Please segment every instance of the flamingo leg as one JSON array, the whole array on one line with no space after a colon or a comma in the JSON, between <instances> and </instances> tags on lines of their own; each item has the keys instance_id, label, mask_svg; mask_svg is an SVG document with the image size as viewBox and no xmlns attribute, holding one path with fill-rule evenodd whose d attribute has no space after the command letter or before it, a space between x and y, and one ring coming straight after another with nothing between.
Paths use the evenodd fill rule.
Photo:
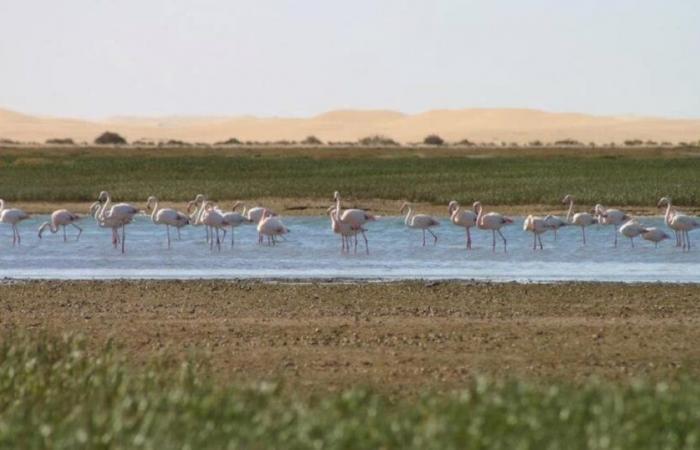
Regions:
<instances>
[{"instance_id":1,"label":"flamingo leg","mask_svg":"<svg viewBox=\"0 0 700 450\"><path fill-rule=\"evenodd\" d=\"M543 250L543 246L541 238L541 235L538 234L537 236L538 242L539 240L540 250Z\"/></svg>"},{"instance_id":2,"label":"flamingo leg","mask_svg":"<svg viewBox=\"0 0 700 450\"><path fill-rule=\"evenodd\" d=\"M14 224L12 225L13 237L13 248L16 244L16 239L17 241L16 234L16 229Z\"/></svg>"},{"instance_id":3,"label":"flamingo leg","mask_svg":"<svg viewBox=\"0 0 700 450\"><path fill-rule=\"evenodd\" d=\"M581 227L583 239L583 245L586 245L586 240L585 227L583 226Z\"/></svg>"},{"instance_id":4,"label":"flamingo leg","mask_svg":"<svg viewBox=\"0 0 700 450\"><path fill-rule=\"evenodd\" d=\"M537 247L537 234L533 232L533 251L535 251Z\"/></svg>"},{"instance_id":5,"label":"flamingo leg","mask_svg":"<svg viewBox=\"0 0 700 450\"><path fill-rule=\"evenodd\" d=\"M15 225L14 223L13 228L16 234L16 242L18 246L21 245L21 237L18 229L16 223Z\"/></svg>"},{"instance_id":6,"label":"flamingo leg","mask_svg":"<svg viewBox=\"0 0 700 450\"><path fill-rule=\"evenodd\" d=\"M122 234L121 247L121 251L123 255L125 252L125 225L126 224L122 225Z\"/></svg>"},{"instance_id":7,"label":"flamingo leg","mask_svg":"<svg viewBox=\"0 0 700 450\"><path fill-rule=\"evenodd\" d=\"M426 230L433 236L434 240L434 245L436 245L438 238L438 236L429 229Z\"/></svg>"},{"instance_id":8,"label":"flamingo leg","mask_svg":"<svg viewBox=\"0 0 700 450\"><path fill-rule=\"evenodd\" d=\"M422 245L425 246L426 244L425 238L425 234L426 230L424 228L422 231L423 236L423 240Z\"/></svg>"},{"instance_id":9,"label":"flamingo leg","mask_svg":"<svg viewBox=\"0 0 700 450\"><path fill-rule=\"evenodd\" d=\"M687 246L687 250L690 251L691 245L690 239L689 236L689 231L687 230L685 230L685 234Z\"/></svg>"},{"instance_id":10,"label":"flamingo leg","mask_svg":"<svg viewBox=\"0 0 700 450\"><path fill-rule=\"evenodd\" d=\"M82 233L82 228L77 225L73 223L71 225L77 229L78 229L78 235L76 237L76 241L78 241Z\"/></svg>"},{"instance_id":11,"label":"flamingo leg","mask_svg":"<svg viewBox=\"0 0 700 450\"><path fill-rule=\"evenodd\" d=\"M501 232L499 228L498 230L496 230L502 239L503 240L504 248L504 252L507 252L507 241L506 239Z\"/></svg>"},{"instance_id":12,"label":"flamingo leg","mask_svg":"<svg viewBox=\"0 0 700 450\"><path fill-rule=\"evenodd\" d=\"M168 249L172 248L171 247L171 241L169 227L171 227L167 224L166 223L167 237Z\"/></svg>"},{"instance_id":13,"label":"flamingo leg","mask_svg":"<svg viewBox=\"0 0 700 450\"><path fill-rule=\"evenodd\" d=\"M368 240L365 233L364 228L361 232L365 242L366 252L368 254L369 254L368 241Z\"/></svg>"},{"instance_id":14,"label":"flamingo leg","mask_svg":"<svg viewBox=\"0 0 700 450\"><path fill-rule=\"evenodd\" d=\"M66 230L66 226L64 225L62 226L63 232L63 236L64 242L67 242Z\"/></svg>"},{"instance_id":15,"label":"flamingo leg","mask_svg":"<svg viewBox=\"0 0 700 450\"><path fill-rule=\"evenodd\" d=\"M631 237L630 239L631 243L631 247L634 248L634 238Z\"/></svg>"},{"instance_id":16,"label":"flamingo leg","mask_svg":"<svg viewBox=\"0 0 700 450\"><path fill-rule=\"evenodd\" d=\"M180 227L177 227L177 239L178 241L181 240Z\"/></svg>"},{"instance_id":17,"label":"flamingo leg","mask_svg":"<svg viewBox=\"0 0 700 450\"><path fill-rule=\"evenodd\" d=\"M616 225L614 225L614 246L616 249L618 242L618 226Z\"/></svg>"},{"instance_id":18,"label":"flamingo leg","mask_svg":"<svg viewBox=\"0 0 700 450\"><path fill-rule=\"evenodd\" d=\"M496 243L495 238L495 230L492 230L492 251L495 252Z\"/></svg>"},{"instance_id":19,"label":"flamingo leg","mask_svg":"<svg viewBox=\"0 0 700 450\"><path fill-rule=\"evenodd\" d=\"M234 230L232 227L231 232L231 247L233 250L234 246L235 239L234 234Z\"/></svg>"},{"instance_id":20,"label":"flamingo leg","mask_svg":"<svg viewBox=\"0 0 700 450\"><path fill-rule=\"evenodd\" d=\"M471 242L469 241L471 240L470 237L469 227L465 227L466 237L466 249L469 250Z\"/></svg>"},{"instance_id":21,"label":"flamingo leg","mask_svg":"<svg viewBox=\"0 0 700 450\"><path fill-rule=\"evenodd\" d=\"M554 228L554 241L557 241L557 235L558 229L556 228Z\"/></svg>"}]
</instances>

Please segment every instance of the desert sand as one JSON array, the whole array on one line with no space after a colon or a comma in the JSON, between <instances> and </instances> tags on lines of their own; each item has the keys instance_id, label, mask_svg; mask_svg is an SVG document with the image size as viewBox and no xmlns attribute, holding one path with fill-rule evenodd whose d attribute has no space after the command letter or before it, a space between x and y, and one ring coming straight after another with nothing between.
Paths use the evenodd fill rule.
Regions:
<instances>
[{"instance_id":1,"label":"desert sand","mask_svg":"<svg viewBox=\"0 0 700 450\"><path fill-rule=\"evenodd\" d=\"M142 139L155 141L173 139L195 142L213 143L235 137L244 141L301 140L310 135L314 135L325 141L355 141L361 137L378 134L385 135L403 143L421 141L427 134L436 133L451 142L467 139L474 142L503 142L524 144L536 140L547 142L570 138L586 143L593 142L600 144L635 139L673 142L690 141L694 142L700 140L700 119L670 119L647 117L598 116L573 113L556 113L525 109L481 109L437 110L416 114L379 110L337 110L306 118L254 117L250 116L228 117L116 117L94 121L78 119L33 116L12 111L0 109L0 137L25 142L42 142L51 138L71 138L77 141L92 142L97 135L107 130L118 132L131 141Z\"/></svg>"}]
</instances>

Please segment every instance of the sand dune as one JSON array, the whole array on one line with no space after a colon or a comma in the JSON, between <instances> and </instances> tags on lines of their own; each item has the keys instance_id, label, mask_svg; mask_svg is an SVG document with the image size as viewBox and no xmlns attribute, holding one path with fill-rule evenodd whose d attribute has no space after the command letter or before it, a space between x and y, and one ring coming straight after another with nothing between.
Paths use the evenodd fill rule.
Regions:
<instances>
[{"instance_id":1,"label":"sand dune","mask_svg":"<svg viewBox=\"0 0 700 450\"><path fill-rule=\"evenodd\" d=\"M407 114L385 110L342 110L332 111L308 118L262 118L250 116L232 117L117 117L96 121L76 119L32 116L0 109L0 138L24 141L42 142L51 138L72 138L77 141L91 142L97 135L106 130L118 132L131 141L142 139L156 140L177 139L192 142L212 143L234 137L246 141L300 140L311 134L325 141L354 141L367 135L382 134L404 143L419 141L429 133L436 133L449 141L468 139L475 142L510 142L525 143L535 140L548 142L569 138L585 142L607 143L635 139L676 142L700 140L700 119L666 119L662 118L597 116L574 113L554 113L525 109L483 109L435 110L417 114Z\"/></svg>"}]
</instances>

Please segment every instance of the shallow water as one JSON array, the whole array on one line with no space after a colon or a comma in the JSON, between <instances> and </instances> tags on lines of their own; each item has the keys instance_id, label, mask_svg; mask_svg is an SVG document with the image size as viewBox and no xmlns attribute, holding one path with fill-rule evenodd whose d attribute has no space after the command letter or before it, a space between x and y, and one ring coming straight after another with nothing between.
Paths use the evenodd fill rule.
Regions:
<instances>
[{"instance_id":1,"label":"shallow water","mask_svg":"<svg viewBox=\"0 0 700 450\"><path fill-rule=\"evenodd\" d=\"M187 227L182 230L182 241L173 240L171 250L167 249L165 227L153 225L147 217L139 215L126 231L126 255L112 248L110 230L99 228L92 219L84 219L80 225L85 229L78 243L74 239L77 230L68 227L69 242L64 243L60 232L54 235L47 232L40 241L36 234L39 223L48 220L48 216L37 216L19 225L23 238L21 247L12 247L10 226L0 224L0 278L25 279L188 279L196 278L345 279L401 280L406 279L445 279L548 282L564 281L683 282L700 283L700 247L685 254L675 247L675 240L663 241L656 250L653 244L636 238L634 249L627 238L620 236L618 248L613 248L613 227L593 226L587 230L587 246L582 246L580 229L571 227L560 230L558 242L550 232L543 235L544 251L532 251L532 234L522 231L522 218L502 230L508 241L508 252L504 253L499 241L496 254L491 251L491 232L473 230L473 251L466 252L464 231L445 220L435 231L439 237L437 246L421 247L421 231L407 229L399 217L384 218L367 226L370 254L366 255L361 241L357 254L341 254L339 237L332 233L328 219L321 217L296 217L283 219L291 231L286 240L273 247L258 246L255 226L242 226L235 230L236 245L232 250L228 238L220 252L211 252L204 239L205 231L200 227ZM662 218L642 218L644 225L663 227Z\"/></svg>"}]
</instances>

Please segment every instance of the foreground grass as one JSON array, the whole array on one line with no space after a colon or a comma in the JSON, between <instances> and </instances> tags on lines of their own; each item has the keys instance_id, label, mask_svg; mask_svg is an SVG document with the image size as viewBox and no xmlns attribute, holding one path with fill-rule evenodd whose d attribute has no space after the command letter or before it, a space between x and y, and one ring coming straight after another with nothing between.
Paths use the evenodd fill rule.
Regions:
<instances>
[{"instance_id":1,"label":"foreground grass","mask_svg":"<svg viewBox=\"0 0 700 450\"><path fill-rule=\"evenodd\" d=\"M271 384L243 387L213 381L205 367L192 363L175 369L158 360L145 367L134 368L125 363L113 348L107 348L97 356L87 352L81 340L6 336L0 349L0 447L5 448L366 448L429 448L540 449L546 448L589 449L687 449L700 447L700 382L688 380L670 384L634 384L626 386L590 382L577 388L566 384L535 385L522 382L476 382L462 390L448 395L426 393L418 398L389 399L383 394L360 389L302 397Z\"/></svg>"},{"instance_id":2,"label":"foreground grass","mask_svg":"<svg viewBox=\"0 0 700 450\"><path fill-rule=\"evenodd\" d=\"M117 200L144 201L148 195L156 195L163 200L184 201L201 192L214 199L248 199L270 197L299 198L331 198L333 190L339 190L349 197L369 199L409 200L443 204L453 199L468 203L476 199L491 205L558 204L564 193L574 194L582 204L603 203L615 205L653 205L661 195L671 196L677 205L695 205L700 199L700 184L697 179L700 168L700 158L691 155L671 157L667 154L630 156L612 154L576 156L547 156L536 154L525 157L512 154L419 155L415 152L346 158L334 153L327 157L301 156L297 154L287 157L274 152L246 153L208 150L202 153L178 151L158 154L129 150L120 155L113 150L106 151L92 150L53 152L46 150L24 153L18 149L0 152L0 196L11 201L93 201L101 190L110 190Z\"/></svg>"}]
</instances>

